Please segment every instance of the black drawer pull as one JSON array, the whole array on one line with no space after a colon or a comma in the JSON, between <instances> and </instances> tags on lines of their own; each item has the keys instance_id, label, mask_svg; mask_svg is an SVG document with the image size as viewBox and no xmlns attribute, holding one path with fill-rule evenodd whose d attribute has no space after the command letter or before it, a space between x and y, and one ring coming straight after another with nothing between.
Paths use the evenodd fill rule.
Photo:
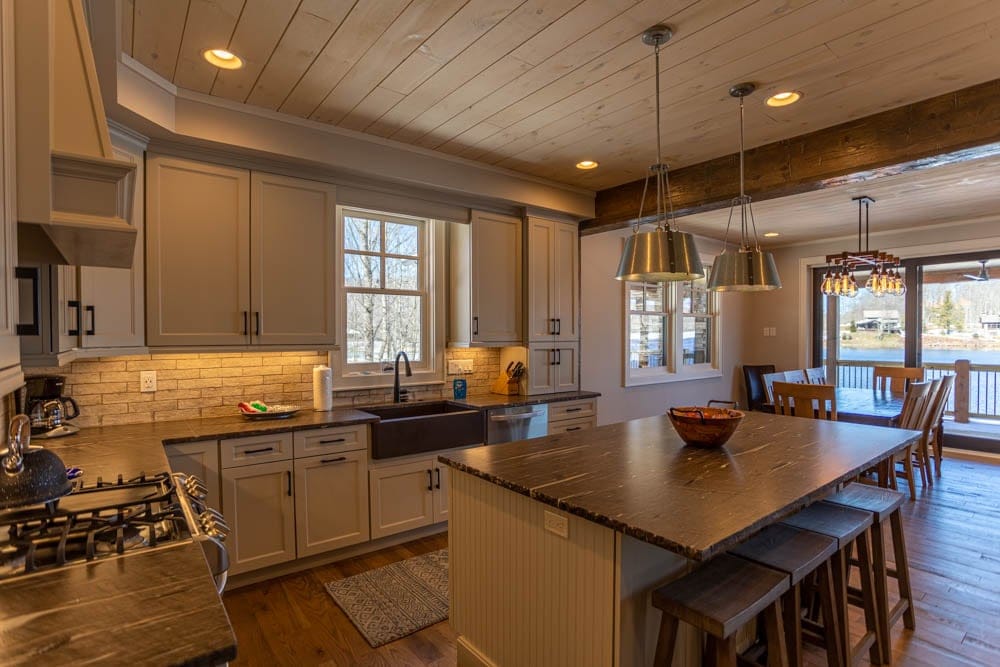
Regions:
<instances>
[{"instance_id":1,"label":"black drawer pull","mask_svg":"<svg viewBox=\"0 0 1000 667\"><path fill-rule=\"evenodd\" d=\"M580 407L576 407L574 408L569 408L564 411L568 413L581 411L585 408Z\"/></svg>"},{"instance_id":2,"label":"black drawer pull","mask_svg":"<svg viewBox=\"0 0 1000 667\"><path fill-rule=\"evenodd\" d=\"M319 441L319 444L324 445L329 444L333 444L346 441L346 438L337 438L335 439L323 440Z\"/></svg>"},{"instance_id":3,"label":"black drawer pull","mask_svg":"<svg viewBox=\"0 0 1000 667\"><path fill-rule=\"evenodd\" d=\"M436 487L437 489L441 489L441 469L439 468L435 468L436 476L437 476Z\"/></svg>"},{"instance_id":4,"label":"black drawer pull","mask_svg":"<svg viewBox=\"0 0 1000 667\"><path fill-rule=\"evenodd\" d=\"M566 431L567 432L580 430L583 428L579 426L573 426L575 427L570 427L565 429Z\"/></svg>"},{"instance_id":5,"label":"black drawer pull","mask_svg":"<svg viewBox=\"0 0 1000 667\"><path fill-rule=\"evenodd\" d=\"M433 491L433 474L431 469L427 469L426 471L428 475L428 485L427 490L429 491Z\"/></svg>"},{"instance_id":6,"label":"black drawer pull","mask_svg":"<svg viewBox=\"0 0 1000 667\"><path fill-rule=\"evenodd\" d=\"M334 463L343 462L347 460L347 456L342 456L329 459L321 459L320 462L322 464L327 464Z\"/></svg>"},{"instance_id":7,"label":"black drawer pull","mask_svg":"<svg viewBox=\"0 0 1000 667\"><path fill-rule=\"evenodd\" d=\"M274 451L274 447L269 446L264 448L254 449L250 449L244 450L244 455L252 454L256 454Z\"/></svg>"},{"instance_id":8,"label":"black drawer pull","mask_svg":"<svg viewBox=\"0 0 1000 667\"><path fill-rule=\"evenodd\" d=\"M287 494L290 498L293 494L292 489L292 475L291 471L286 471L287 479Z\"/></svg>"},{"instance_id":9,"label":"black drawer pull","mask_svg":"<svg viewBox=\"0 0 1000 667\"><path fill-rule=\"evenodd\" d=\"M77 300L68 300L66 303L68 309L70 308L75 309L75 318L76 328L67 328L66 334L69 336L79 336L82 329L82 317L81 302Z\"/></svg>"},{"instance_id":10,"label":"black drawer pull","mask_svg":"<svg viewBox=\"0 0 1000 667\"><path fill-rule=\"evenodd\" d=\"M85 331L85 335L95 335L96 331L96 309L94 305L85 305L85 311L90 314L90 318L91 322L89 329Z\"/></svg>"},{"instance_id":11,"label":"black drawer pull","mask_svg":"<svg viewBox=\"0 0 1000 667\"><path fill-rule=\"evenodd\" d=\"M247 337L248 333L248 311L242 311L243 326L243 330L242 335Z\"/></svg>"}]
</instances>

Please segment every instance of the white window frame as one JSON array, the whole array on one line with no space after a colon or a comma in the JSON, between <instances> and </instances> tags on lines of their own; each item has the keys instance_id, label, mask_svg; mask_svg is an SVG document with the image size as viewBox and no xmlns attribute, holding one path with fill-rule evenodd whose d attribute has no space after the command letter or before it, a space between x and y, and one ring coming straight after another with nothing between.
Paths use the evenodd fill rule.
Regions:
<instances>
[{"instance_id":1,"label":"white window frame","mask_svg":"<svg viewBox=\"0 0 1000 667\"><path fill-rule=\"evenodd\" d=\"M355 289L347 287L345 277L344 216L350 214L406 224L416 222L424 223L419 240L419 255L421 259L421 292L425 300L421 321L422 337L421 361L411 361L412 377L407 377L401 372L401 385L423 385L444 382L443 368L446 309L444 275L445 246L444 241L444 224L433 219L355 206L337 205L336 264L335 268L338 334L341 344L338 349L330 354L330 363L338 380L334 389L350 389L387 387L393 384L393 371L383 370L383 362L367 364L347 364L347 294ZM392 290L378 290L392 293Z\"/></svg>"},{"instance_id":2,"label":"white window frame","mask_svg":"<svg viewBox=\"0 0 1000 667\"><path fill-rule=\"evenodd\" d=\"M721 377L721 331L722 317L719 294L708 291L708 315L703 316L681 313L683 282L664 283L664 311L655 311L651 314L662 313L667 320L665 328L669 341L664 345L665 362L663 366L635 369L630 368L630 320L633 315L650 314L630 311L629 286L643 284L642 281L623 282L623 340L622 344L623 386L628 387ZM683 317L701 317L710 318L712 322L711 345L713 355L709 363L683 365Z\"/></svg>"}]
</instances>

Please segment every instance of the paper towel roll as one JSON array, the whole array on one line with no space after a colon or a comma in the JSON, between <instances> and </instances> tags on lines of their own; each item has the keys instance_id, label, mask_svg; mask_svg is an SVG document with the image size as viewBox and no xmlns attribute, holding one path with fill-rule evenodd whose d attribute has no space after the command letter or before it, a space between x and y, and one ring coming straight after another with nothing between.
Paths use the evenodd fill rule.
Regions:
<instances>
[{"instance_id":1,"label":"paper towel roll","mask_svg":"<svg viewBox=\"0 0 1000 667\"><path fill-rule=\"evenodd\" d=\"M323 365L316 365L313 370L313 392L314 410L319 411L329 411L333 409L333 399L332 392L333 388L332 375L332 371L330 367Z\"/></svg>"}]
</instances>

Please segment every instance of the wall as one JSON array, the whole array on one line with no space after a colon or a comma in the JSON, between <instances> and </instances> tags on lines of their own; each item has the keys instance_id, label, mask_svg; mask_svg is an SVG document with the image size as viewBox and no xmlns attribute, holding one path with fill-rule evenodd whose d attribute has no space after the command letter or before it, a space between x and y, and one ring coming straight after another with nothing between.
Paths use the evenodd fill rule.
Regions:
<instances>
[{"instance_id":1,"label":"wall","mask_svg":"<svg viewBox=\"0 0 1000 667\"><path fill-rule=\"evenodd\" d=\"M742 382L740 373L745 294L720 294L721 377L623 388L624 291L621 282L613 278L621 254L623 241L632 230L624 230L581 237L581 314L581 388L600 392L603 396L599 400L599 424L605 424L664 413L670 406L704 404L710 399L742 400ZM719 242L698 238L698 246L705 260L722 248Z\"/></svg>"},{"instance_id":2,"label":"wall","mask_svg":"<svg viewBox=\"0 0 1000 667\"><path fill-rule=\"evenodd\" d=\"M30 369L29 374L55 374L67 376L66 392L80 404L81 416L72 422L79 426L109 425L234 415L238 401L259 399L269 403L290 403L308 407L312 406L312 370L314 365L327 363L327 353L313 352L234 352L116 356L79 360L64 367ZM499 369L499 349L449 349L447 359L472 358L474 373L463 376L448 376L444 384L410 385L416 399L451 398L451 380L455 377L466 377L470 393L487 393ZM334 403L337 408L390 402L392 378L390 373L386 378L386 387L358 390L334 391ZM157 370L157 392L139 393L139 372L143 370Z\"/></svg>"},{"instance_id":3,"label":"wall","mask_svg":"<svg viewBox=\"0 0 1000 667\"><path fill-rule=\"evenodd\" d=\"M772 293L748 294L742 357L749 364L774 363L779 370L810 366L810 314L814 303L812 290L807 277L807 267L823 265L825 255L836 253L857 243L855 236L775 249L775 256L784 289ZM907 258L984 250L1000 248L1000 219L990 218L975 221L914 228L902 231L871 234L869 246ZM775 337L763 337L762 329L769 326L778 329Z\"/></svg>"}]
</instances>

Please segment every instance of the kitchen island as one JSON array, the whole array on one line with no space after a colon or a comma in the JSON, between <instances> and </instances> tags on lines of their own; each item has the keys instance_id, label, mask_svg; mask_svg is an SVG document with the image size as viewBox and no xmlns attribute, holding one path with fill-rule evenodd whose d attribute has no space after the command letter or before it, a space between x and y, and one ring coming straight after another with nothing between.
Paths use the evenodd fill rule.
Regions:
<instances>
[{"instance_id":1,"label":"kitchen island","mask_svg":"<svg viewBox=\"0 0 1000 667\"><path fill-rule=\"evenodd\" d=\"M827 495L835 487L905 448L919 437L919 432L750 413L725 448L710 450L685 447L665 415L615 424L587 431L458 452L439 459L452 467L449 534L452 625L459 636L459 664L651 665L659 617L649 604L649 591L686 571L694 561L706 560L743 541L766 526ZM693 632L688 632L679 644L675 665L688 664L699 655Z\"/></svg>"}]
</instances>

